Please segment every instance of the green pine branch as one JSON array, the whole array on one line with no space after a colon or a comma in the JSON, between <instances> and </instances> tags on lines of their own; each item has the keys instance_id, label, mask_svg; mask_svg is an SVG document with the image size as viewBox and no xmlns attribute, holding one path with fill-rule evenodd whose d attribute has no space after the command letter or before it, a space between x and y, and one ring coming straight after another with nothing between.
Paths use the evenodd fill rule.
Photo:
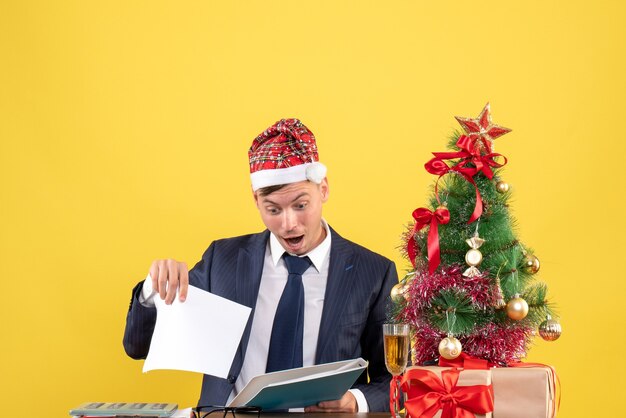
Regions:
<instances>
[{"instance_id":1,"label":"green pine branch","mask_svg":"<svg viewBox=\"0 0 626 418\"><path fill-rule=\"evenodd\" d=\"M472 305L469 297L463 292L457 289L444 289L431 301L432 307L426 314L429 321L443 332L458 335L470 333L477 325L485 322L485 320L475 309Z\"/></svg>"}]
</instances>

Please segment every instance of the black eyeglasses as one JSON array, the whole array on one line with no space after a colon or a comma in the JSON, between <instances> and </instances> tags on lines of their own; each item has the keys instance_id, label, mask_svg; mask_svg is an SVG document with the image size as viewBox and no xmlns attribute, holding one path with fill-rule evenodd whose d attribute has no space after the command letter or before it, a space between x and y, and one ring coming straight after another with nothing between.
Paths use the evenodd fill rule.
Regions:
<instances>
[{"instance_id":1,"label":"black eyeglasses","mask_svg":"<svg viewBox=\"0 0 626 418\"><path fill-rule=\"evenodd\" d=\"M239 413L244 414L256 414L258 418L260 418L261 412L261 408L259 407L248 406L236 407L230 407L211 405L204 405L202 406L198 406L192 409L192 413L194 418L203 418L208 416L214 413L223 412L223 417L221 418L226 418L229 413L231 413L233 418L237 418L235 415Z\"/></svg>"}]
</instances>

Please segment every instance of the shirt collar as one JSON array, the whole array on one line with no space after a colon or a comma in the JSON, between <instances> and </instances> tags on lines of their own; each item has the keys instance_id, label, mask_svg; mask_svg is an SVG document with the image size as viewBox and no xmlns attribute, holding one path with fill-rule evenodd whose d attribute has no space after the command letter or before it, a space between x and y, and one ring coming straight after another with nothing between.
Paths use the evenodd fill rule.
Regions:
<instances>
[{"instance_id":1,"label":"shirt collar","mask_svg":"<svg viewBox=\"0 0 626 418\"><path fill-rule=\"evenodd\" d=\"M322 218L321 222L326 232L326 236L320 244L304 256L308 256L315 268L320 272L326 260L327 260L331 244L331 234L330 229L326 221ZM271 232L269 242L271 255L274 266L276 266L285 252L287 252L282 246L275 235Z\"/></svg>"}]
</instances>

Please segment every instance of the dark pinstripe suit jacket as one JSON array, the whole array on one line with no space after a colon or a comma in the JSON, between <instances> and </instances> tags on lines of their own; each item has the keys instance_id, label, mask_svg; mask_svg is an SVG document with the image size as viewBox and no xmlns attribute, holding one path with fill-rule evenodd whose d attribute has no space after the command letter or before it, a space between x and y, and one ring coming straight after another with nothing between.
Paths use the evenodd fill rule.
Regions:
<instances>
[{"instance_id":1,"label":"dark pinstripe suit jacket","mask_svg":"<svg viewBox=\"0 0 626 418\"><path fill-rule=\"evenodd\" d=\"M316 364L325 363L362 357L369 361L368 378L364 373L353 387L361 390L365 396L371 411L385 411L389 409L389 387L390 375L385 368L382 329L382 325L385 320L386 305L391 288L398 282L397 273L393 262L343 238L331 229L331 249L328 279L316 353ZM214 241L190 273L190 284L254 309L261 279L264 257L269 234L267 230L262 233ZM137 359L146 358L156 319L156 309L142 307L137 298L142 286L142 282L135 287L127 317L123 343L128 356ZM204 375L199 404L224 406L241 369L249 338L252 319L251 315L227 379Z\"/></svg>"}]
</instances>

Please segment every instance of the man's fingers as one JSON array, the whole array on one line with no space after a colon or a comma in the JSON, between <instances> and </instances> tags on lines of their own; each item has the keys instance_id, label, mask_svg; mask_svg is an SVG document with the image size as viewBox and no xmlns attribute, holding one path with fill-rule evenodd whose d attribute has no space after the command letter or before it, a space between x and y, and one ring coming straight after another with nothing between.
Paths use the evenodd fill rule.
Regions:
<instances>
[{"instance_id":1,"label":"man's fingers","mask_svg":"<svg viewBox=\"0 0 626 418\"><path fill-rule=\"evenodd\" d=\"M314 412L339 413L346 412L350 413L358 411L356 400L353 395L348 391L341 399L321 402L316 405L305 408L305 412Z\"/></svg>"},{"instance_id":2,"label":"man's fingers","mask_svg":"<svg viewBox=\"0 0 626 418\"><path fill-rule=\"evenodd\" d=\"M306 408L305 407L305 412L337 412L340 408L340 401L324 401L326 402L321 402L316 405L312 405Z\"/></svg>"},{"instance_id":3,"label":"man's fingers","mask_svg":"<svg viewBox=\"0 0 626 418\"><path fill-rule=\"evenodd\" d=\"M158 280L158 284L157 288L161 299L165 301L167 289L168 273L166 264L166 260L160 260L158 264L159 264Z\"/></svg>"},{"instance_id":4,"label":"man's fingers","mask_svg":"<svg viewBox=\"0 0 626 418\"><path fill-rule=\"evenodd\" d=\"M305 408L305 412L309 412L332 413L349 412L344 410L336 408L324 408L317 406L312 406Z\"/></svg>"},{"instance_id":5,"label":"man's fingers","mask_svg":"<svg viewBox=\"0 0 626 418\"><path fill-rule=\"evenodd\" d=\"M189 279L188 275L188 271L186 263L180 263L179 270L179 277L180 281L179 288L180 288L179 299L182 303L185 301L187 296Z\"/></svg>"},{"instance_id":6,"label":"man's fingers","mask_svg":"<svg viewBox=\"0 0 626 418\"><path fill-rule=\"evenodd\" d=\"M160 297L167 304L171 304L176 297L178 289L180 293L180 302L184 301L187 296L189 279L188 274L187 264L183 262L179 262L173 259L155 260L150 267L150 274L152 281L152 290L158 292Z\"/></svg>"},{"instance_id":7,"label":"man's fingers","mask_svg":"<svg viewBox=\"0 0 626 418\"><path fill-rule=\"evenodd\" d=\"M150 267L149 273L151 278L151 282L153 291L158 291L158 270L159 272L157 261L155 261L157 260L153 261Z\"/></svg>"},{"instance_id":8,"label":"man's fingers","mask_svg":"<svg viewBox=\"0 0 626 418\"><path fill-rule=\"evenodd\" d=\"M179 277L178 263L174 260L169 259L171 260L167 260L168 280L167 291L167 295L165 299L165 304L171 304L175 298L178 287Z\"/></svg>"}]
</instances>

